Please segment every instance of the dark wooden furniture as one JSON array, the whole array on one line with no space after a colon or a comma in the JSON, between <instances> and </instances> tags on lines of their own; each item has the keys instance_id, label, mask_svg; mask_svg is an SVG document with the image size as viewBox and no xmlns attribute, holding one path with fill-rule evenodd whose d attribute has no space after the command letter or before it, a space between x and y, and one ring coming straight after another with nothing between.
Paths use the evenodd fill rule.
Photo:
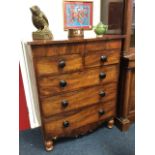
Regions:
<instances>
[{"instance_id":1,"label":"dark wooden furniture","mask_svg":"<svg viewBox=\"0 0 155 155\"><path fill-rule=\"evenodd\" d=\"M116 121L116 125L123 131L127 131L131 124L135 119L135 57L134 52L133 54L127 55L123 57L122 56L121 63L120 77L119 90L119 95L117 109L118 109L117 114Z\"/></svg>"},{"instance_id":2,"label":"dark wooden furniture","mask_svg":"<svg viewBox=\"0 0 155 155\"><path fill-rule=\"evenodd\" d=\"M116 121L116 125L123 131L127 131L131 124L135 119L135 59L134 36L135 38L134 33L134 1L132 0L125 0L125 8L124 13L125 11L124 22L124 34L126 34L126 36L124 40L123 49L123 54L121 58L121 65L119 85L118 97L117 114Z\"/></svg>"},{"instance_id":3,"label":"dark wooden furniture","mask_svg":"<svg viewBox=\"0 0 155 155\"><path fill-rule=\"evenodd\" d=\"M102 38L82 39L76 39L56 41L38 41L30 42L27 44L31 50L35 73L39 97L42 126L44 138L44 142L46 150L49 151L53 149L53 141L62 137L75 137L79 135L82 135L93 130L101 124L106 121L108 122L108 127L112 129L114 122L114 118L116 114L117 88L119 75L120 59L123 35L106 35Z\"/></svg>"},{"instance_id":4,"label":"dark wooden furniture","mask_svg":"<svg viewBox=\"0 0 155 155\"><path fill-rule=\"evenodd\" d=\"M123 14L124 4L124 0L101 0L101 19L100 19L104 24L108 25L108 29L107 33L110 34L122 34L123 18L124 12Z\"/></svg>"}]
</instances>

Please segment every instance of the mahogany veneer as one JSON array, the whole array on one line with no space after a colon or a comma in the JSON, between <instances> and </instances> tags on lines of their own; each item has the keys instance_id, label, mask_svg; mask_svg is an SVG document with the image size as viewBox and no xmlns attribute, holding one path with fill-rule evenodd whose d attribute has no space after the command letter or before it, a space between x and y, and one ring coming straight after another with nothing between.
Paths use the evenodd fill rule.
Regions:
<instances>
[{"instance_id":1,"label":"mahogany veneer","mask_svg":"<svg viewBox=\"0 0 155 155\"><path fill-rule=\"evenodd\" d=\"M54 41L36 41L27 43L31 50L37 85L40 104L40 108L45 147L47 151L53 150L53 140L63 137L71 137L85 134L89 131L91 131L97 127L103 122L108 121L108 127L111 129L114 123L113 117L114 119L116 112L117 90L121 49L122 41L124 37L123 35L106 35L102 38L82 39L75 40L77 39Z\"/></svg>"},{"instance_id":2,"label":"mahogany veneer","mask_svg":"<svg viewBox=\"0 0 155 155\"><path fill-rule=\"evenodd\" d=\"M130 126L135 120L135 55L133 52L132 54L122 57L121 62L120 78L119 91L117 110L116 124L119 128L119 129L123 131L127 131Z\"/></svg>"},{"instance_id":3,"label":"mahogany veneer","mask_svg":"<svg viewBox=\"0 0 155 155\"><path fill-rule=\"evenodd\" d=\"M124 3L125 3L124 12L124 16L123 33L126 34L126 37L125 37L122 49L123 49L123 52L121 60L120 80L119 85L119 93L117 109L116 124L122 131L127 131L131 124L134 122L135 118L135 56L134 37L136 37L132 34L133 28L134 24L135 26L133 14L134 14L134 8L135 2L132 0L125 0Z\"/></svg>"}]
</instances>

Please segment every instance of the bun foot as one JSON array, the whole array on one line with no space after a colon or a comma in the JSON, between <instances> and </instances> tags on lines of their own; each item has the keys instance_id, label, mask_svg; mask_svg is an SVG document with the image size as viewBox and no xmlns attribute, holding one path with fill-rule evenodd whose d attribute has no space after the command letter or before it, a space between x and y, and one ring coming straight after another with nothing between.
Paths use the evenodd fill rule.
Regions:
<instances>
[{"instance_id":1,"label":"bun foot","mask_svg":"<svg viewBox=\"0 0 155 155\"><path fill-rule=\"evenodd\" d=\"M47 141L45 141L45 148L47 152L48 150L48 152L53 150L53 141L49 140Z\"/></svg>"},{"instance_id":2,"label":"bun foot","mask_svg":"<svg viewBox=\"0 0 155 155\"><path fill-rule=\"evenodd\" d=\"M112 129L114 125L114 119L110 119L108 122L108 125L107 125L109 129Z\"/></svg>"}]
</instances>

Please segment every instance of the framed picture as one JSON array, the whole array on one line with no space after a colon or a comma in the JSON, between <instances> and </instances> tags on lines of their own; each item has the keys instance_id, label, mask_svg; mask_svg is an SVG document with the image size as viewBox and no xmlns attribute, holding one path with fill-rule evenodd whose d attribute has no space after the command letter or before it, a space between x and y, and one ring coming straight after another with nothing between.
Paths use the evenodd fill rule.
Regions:
<instances>
[{"instance_id":1,"label":"framed picture","mask_svg":"<svg viewBox=\"0 0 155 155\"><path fill-rule=\"evenodd\" d=\"M64 0L64 28L65 30L70 29L80 29L78 28L87 29L92 29L93 19L93 1L79 0Z\"/></svg>"}]
</instances>

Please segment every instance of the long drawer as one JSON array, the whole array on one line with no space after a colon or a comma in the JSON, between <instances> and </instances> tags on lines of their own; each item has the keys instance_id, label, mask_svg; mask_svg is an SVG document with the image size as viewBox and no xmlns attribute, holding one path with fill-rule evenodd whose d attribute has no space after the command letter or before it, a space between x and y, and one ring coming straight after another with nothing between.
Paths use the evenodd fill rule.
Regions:
<instances>
[{"instance_id":1,"label":"long drawer","mask_svg":"<svg viewBox=\"0 0 155 155\"><path fill-rule=\"evenodd\" d=\"M107 66L105 67L85 70L83 71L70 74L71 75L66 74L58 76L50 76L39 78L38 77L38 81L40 97L47 97L58 94L64 92L70 91L77 90L81 88L84 88L97 85L102 85L111 82L117 82L118 78L118 65L110 65L112 66Z\"/></svg>"},{"instance_id":2,"label":"long drawer","mask_svg":"<svg viewBox=\"0 0 155 155\"><path fill-rule=\"evenodd\" d=\"M47 98L41 100L41 104L44 118L45 117L49 117L49 116L61 113L64 113L73 110L88 106L101 102L105 103L109 101L114 100L116 99L116 95L117 83L112 83L104 86L99 86L83 89L79 91L76 91L63 94Z\"/></svg>"},{"instance_id":3,"label":"long drawer","mask_svg":"<svg viewBox=\"0 0 155 155\"><path fill-rule=\"evenodd\" d=\"M77 43L71 44L67 44L61 43L63 44L53 44L49 45L49 44L41 46L42 45L38 46L32 46L32 54L34 58L39 57L44 57L55 56L59 56L67 54L73 54L82 53L84 50L84 43Z\"/></svg>"},{"instance_id":4,"label":"long drawer","mask_svg":"<svg viewBox=\"0 0 155 155\"><path fill-rule=\"evenodd\" d=\"M111 102L111 105L110 103L104 104L97 104L88 108L72 111L72 113L70 114L63 114L56 117L51 117L51 119L45 120L44 121L44 128L46 133L48 134L52 134L53 138L55 136L59 136L67 134L71 131L73 130L89 124L101 121L114 116L115 114L115 106L114 102Z\"/></svg>"}]
</instances>

